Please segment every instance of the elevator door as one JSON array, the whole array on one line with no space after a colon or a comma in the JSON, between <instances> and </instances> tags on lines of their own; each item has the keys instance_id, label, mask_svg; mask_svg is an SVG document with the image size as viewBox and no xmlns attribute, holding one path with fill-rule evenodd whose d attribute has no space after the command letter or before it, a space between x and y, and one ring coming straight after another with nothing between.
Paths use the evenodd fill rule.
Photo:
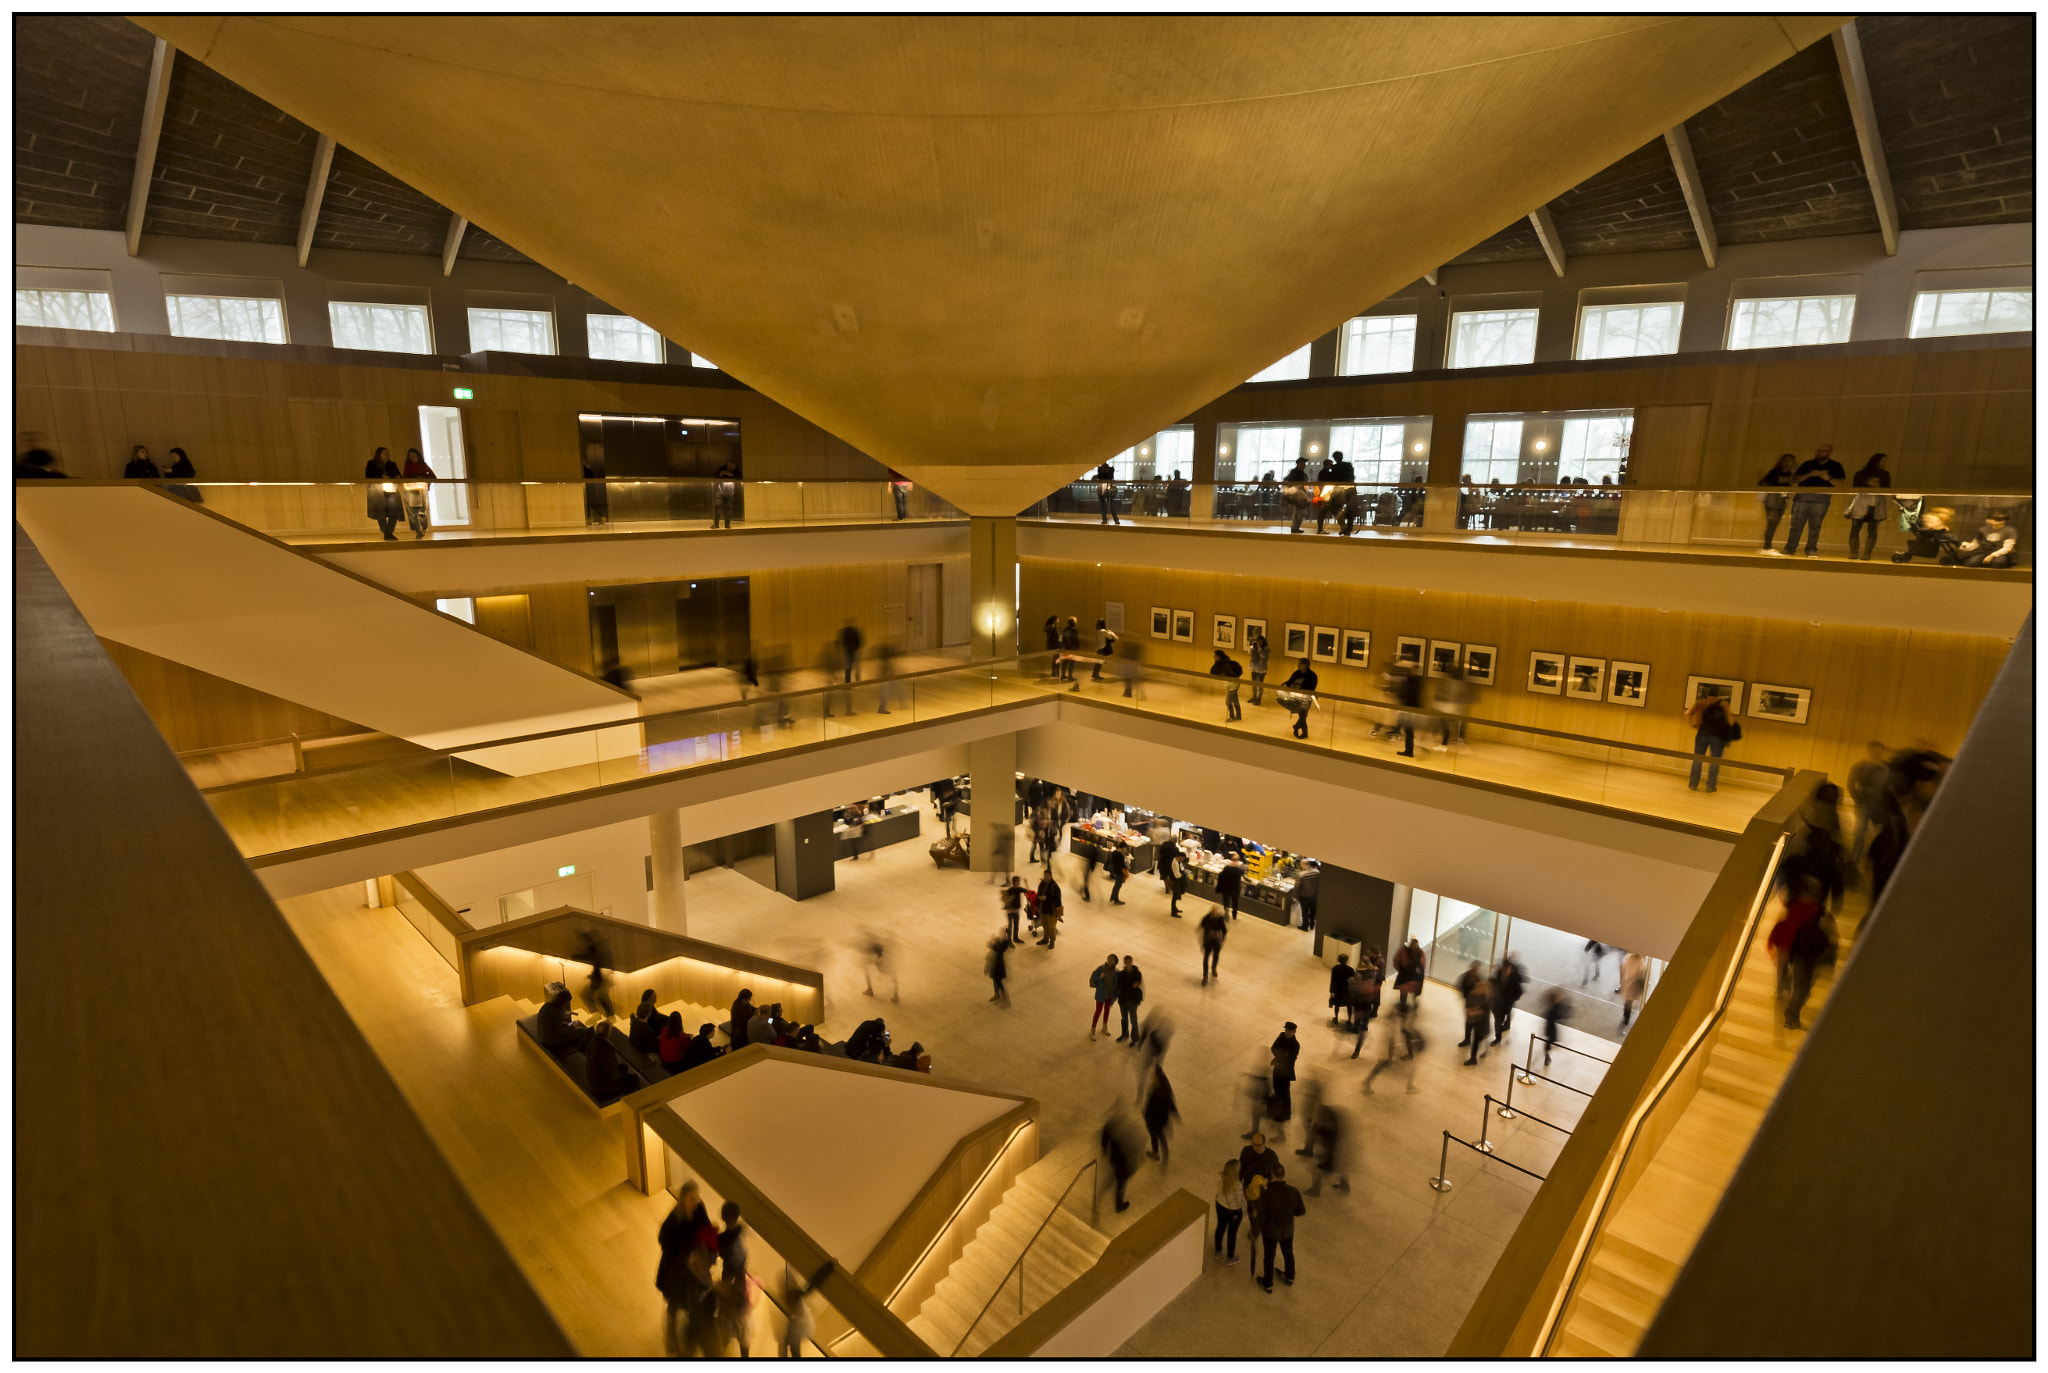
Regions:
<instances>
[{"instance_id":1,"label":"elevator door","mask_svg":"<svg viewBox=\"0 0 2048 1373\"><path fill-rule=\"evenodd\" d=\"M908 577L905 638L907 651L935 651L941 647L942 564L918 564L907 567Z\"/></svg>"}]
</instances>

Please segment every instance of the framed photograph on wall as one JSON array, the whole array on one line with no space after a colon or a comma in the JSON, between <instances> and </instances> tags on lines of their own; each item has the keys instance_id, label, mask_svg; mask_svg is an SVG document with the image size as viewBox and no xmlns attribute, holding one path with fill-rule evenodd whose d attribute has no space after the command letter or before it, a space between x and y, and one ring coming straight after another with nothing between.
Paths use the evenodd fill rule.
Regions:
<instances>
[{"instance_id":1,"label":"framed photograph on wall","mask_svg":"<svg viewBox=\"0 0 2048 1373\"><path fill-rule=\"evenodd\" d=\"M1425 639L1416 637L1398 636L1396 640L1395 661L1419 670L1424 666Z\"/></svg>"},{"instance_id":2,"label":"framed photograph on wall","mask_svg":"<svg viewBox=\"0 0 2048 1373\"><path fill-rule=\"evenodd\" d=\"M1464 647L1464 668L1466 680L1476 685L1490 687L1494 685L1497 656L1497 647L1467 643Z\"/></svg>"},{"instance_id":3,"label":"framed photograph on wall","mask_svg":"<svg viewBox=\"0 0 2048 1373\"><path fill-rule=\"evenodd\" d=\"M1531 652L1526 689L1532 693L1556 696L1561 694L1566 672L1566 656L1560 653L1544 651Z\"/></svg>"},{"instance_id":4,"label":"framed photograph on wall","mask_svg":"<svg viewBox=\"0 0 2048 1373\"><path fill-rule=\"evenodd\" d=\"M1339 639L1339 632L1338 628L1317 626L1313 631L1311 658L1318 662L1334 663L1338 661Z\"/></svg>"},{"instance_id":5,"label":"framed photograph on wall","mask_svg":"<svg viewBox=\"0 0 2048 1373\"><path fill-rule=\"evenodd\" d=\"M1159 607L1151 607L1151 637L1158 639L1171 639L1171 612L1169 608Z\"/></svg>"},{"instance_id":6,"label":"framed photograph on wall","mask_svg":"<svg viewBox=\"0 0 2048 1373\"><path fill-rule=\"evenodd\" d=\"M1759 683L1751 683L1748 716L1801 726L1807 722L1811 693L1810 689Z\"/></svg>"},{"instance_id":7,"label":"framed photograph on wall","mask_svg":"<svg viewBox=\"0 0 2048 1373\"><path fill-rule=\"evenodd\" d=\"M1310 627L1305 624L1289 623L1285 625L1282 656L1291 660L1309 657L1309 641Z\"/></svg>"},{"instance_id":8,"label":"framed photograph on wall","mask_svg":"<svg viewBox=\"0 0 2048 1373\"><path fill-rule=\"evenodd\" d=\"M1247 617L1242 621L1242 642L1248 651L1256 638L1265 637L1267 630L1266 622L1262 619L1255 619Z\"/></svg>"},{"instance_id":9,"label":"framed photograph on wall","mask_svg":"<svg viewBox=\"0 0 2048 1373\"><path fill-rule=\"evenodd\" d=\"M1685 704L1687 708L1705 698L1719 698L1728 709L1731 717L1740 714L1742 710L1745 683L1741 680L1694 676L1687 678Z\"/></svg>"},{"instance_id":10,"label":"framed photograph on wall","mask_svg":"<svg viewBox=\"0 0 2048 1373\"><path fill-rule=\"evenodd\" d=\"M1599 702L1605 698L1606 660L1593 659L1574 656L1569 659L1564 694L1569 698Z\"/></svg>"},{"instance_id":11,"label":"framed photograph on wall","mask_svg":"<svg viewBox=\"0 0 2048 1373\"><path fill-rule=\"evenodd\" d=\"M1232 650L1236 645L1236 618L1231 616L1216 615L1213 620L1212 647Z\"/></svg>"},{"instance_id":12,"label":"framed photograph on wall","mask_svg":"<svg viewBox=\"0 0 2048 1373\"><path fill-rule=\"evenodd\" d=\"M1641 708L1647 706L1647 692L1650 669L1646 664L1623 662L1618 660L1612 663L1608 684L1607 700L1612 703Z\"/></svg>"},{"instance_id":13,"label":"framed photograph on wall","mask_svg":"<svg viewBox=\"0 0 2048 1373\"><path fill-rule=\"evenodd\" d=\"M1175 642L1193 643L1194 637L1195 613L1191 610L1174 610L1172 622L1172 637Z\"/></svg>"},{"instance_id":14,"label":"framed photograph on wall","mask_svg":"<svg viewBox=\"0 0 2048 1373\"><path fill-rule=\"evenodd\" d=\"M1368 631L1344 630L1341 642L1341 660L1344 665L1363 667L1368 666L1370 661L1370 635Z\"/></svg>"},{"instance_id":15,"label":"framed photograph on wall","mask_svg":"<svg viewBox=\"0 0 2048 1373\"><path fill-rule=\"evenodd\" d=\"M1431 678L1448 678L1458 666L1462 655L1462 644L1437 641L1429 641L1427 662L1428 674Z\"/></svg>"}]
</instances>

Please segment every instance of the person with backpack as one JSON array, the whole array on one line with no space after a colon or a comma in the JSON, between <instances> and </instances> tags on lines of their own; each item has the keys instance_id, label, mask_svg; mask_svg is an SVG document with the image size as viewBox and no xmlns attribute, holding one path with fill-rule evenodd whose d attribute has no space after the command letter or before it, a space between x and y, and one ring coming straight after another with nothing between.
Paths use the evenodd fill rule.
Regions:
<instances>
[{"instance_id":1,"label":"person with backpack","mask_svg":"<svg viewBox=\"0 0 2048 1373\"><path fill-rule=\"evenodd\" d=\"M1714 793L1717 788L1719 761L1726 746L1742 739L1741 726L1731 718L1726 700L1716 695L1703 695L1686 708L1683 719L1695 729L1694 756L1689 779L1689 789L1699 789L1703 756L1712 758L1707 765L1706 793Z\"/></svg>"},{"instance_id":2,"label":"person with backpack","mask_svg":"<svg viewBox=\"0 0 2048 1373\"><path fill-rule=\"evenodd\" d=\"M1120 1031L1117 1042L1125 1042L1134 1048L1138 1046L1138 1009L1144 998L1143 975L1132 956L1126 955L1116 978L1115 990L1120 1018Z\"/></svg>"},{"instance_id":3,"label":"person with backpack","mask_svg":"<svg viewBox=\"0 0 2048 1373\"><path fill-rule=\"evenodd\" d=\"M1224 679L1225 691L1226 722L1238 721L1242 719L1239 691L1239 681L1243 674L1243 666L1235 660L1223 649L1217 647L1214 651L1214 660L1210 669L1210 674Z\"/></svg>"}]
</instances>

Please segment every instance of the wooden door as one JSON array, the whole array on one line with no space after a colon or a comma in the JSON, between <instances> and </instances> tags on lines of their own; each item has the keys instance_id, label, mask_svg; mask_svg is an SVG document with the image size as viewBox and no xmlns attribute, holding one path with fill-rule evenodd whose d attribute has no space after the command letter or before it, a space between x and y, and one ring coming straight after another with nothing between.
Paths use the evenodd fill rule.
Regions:
<instances>
[{"instance_id":1,"label":"wooden door","mask_svg":"<svg viewBox=\"0 0 2048 1373\"><path fill-rule=\"evenodd\" d=\"M942 599L941 592L942 564L909 565L907 583L905 641L907 652L935 651L942 646Z\"/></svg>"}]
</instances>

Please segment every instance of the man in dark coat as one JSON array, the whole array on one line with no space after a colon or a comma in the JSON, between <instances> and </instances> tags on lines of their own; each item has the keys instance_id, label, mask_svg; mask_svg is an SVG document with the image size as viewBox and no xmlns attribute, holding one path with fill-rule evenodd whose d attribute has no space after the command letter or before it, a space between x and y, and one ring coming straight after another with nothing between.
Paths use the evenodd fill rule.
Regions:
<instances>
[{"instance_id":1,"label":"man in dark coat","mask_svg":"<svg viewBox=\"0 0 2048 1373\"><path fill-rule=\"evenodd\" d=\"M1100 1148L1107 1154L1115 1190L1115 1211L1120 1212L1128 1209L1129 1204L1125 1197L1126 1185L1134 1170L1135 1147L1130 1137L1128 1119L1120 1110L1119 1115L1106 1123L1100 1136Z\"/></svg>"},{"instance_id":2,"label":"man in dark coat","mask_svg":"<svg viewBox=\"0 0 2048 1373\"><path fill-rule=\"evenodd\" d=\"M1295 1022L1286 1022L1283 1029L1271 1046L1274 1108L1273 1119L1284 1123L1292 1117L1292 1084L1296 1077L1295 1066L1300 1051Z\"/></svg>"},{"instance_id":3,"label":"man in dark coat","mask_svg":"<svg viewBox=\"0 0 2048 1373\"><path fill-rule=\"evenodd\" d=\"M1495 1032L1492 1043L1499 1046L1510 1024L1514 1006L1523 995L1526 987L1526 978L1523 968L1511 951L1504 958L1495 974L1493 1015L1495 1020Z\"/></svg>"},{"instance_id":4,"label":"man in dark coat","mask_svg":"<svg viewBox=\"0 0 2048 1373\"><path fill-rule=\"evenodd\" d=\"M1259 1226L1265 1258L1265 1272L1258 1285L1269 1294L1273 1291L1275 1249L1286 1259L1281 1281L1293 1286L1296 1274L1293 1246L1295 1218L1305 1215L1305 1205L1299 1192L1285 1181L1285 1170L1278 1163L1257 1204L1259 1211Z\"/></svg>"}]
</instances>

